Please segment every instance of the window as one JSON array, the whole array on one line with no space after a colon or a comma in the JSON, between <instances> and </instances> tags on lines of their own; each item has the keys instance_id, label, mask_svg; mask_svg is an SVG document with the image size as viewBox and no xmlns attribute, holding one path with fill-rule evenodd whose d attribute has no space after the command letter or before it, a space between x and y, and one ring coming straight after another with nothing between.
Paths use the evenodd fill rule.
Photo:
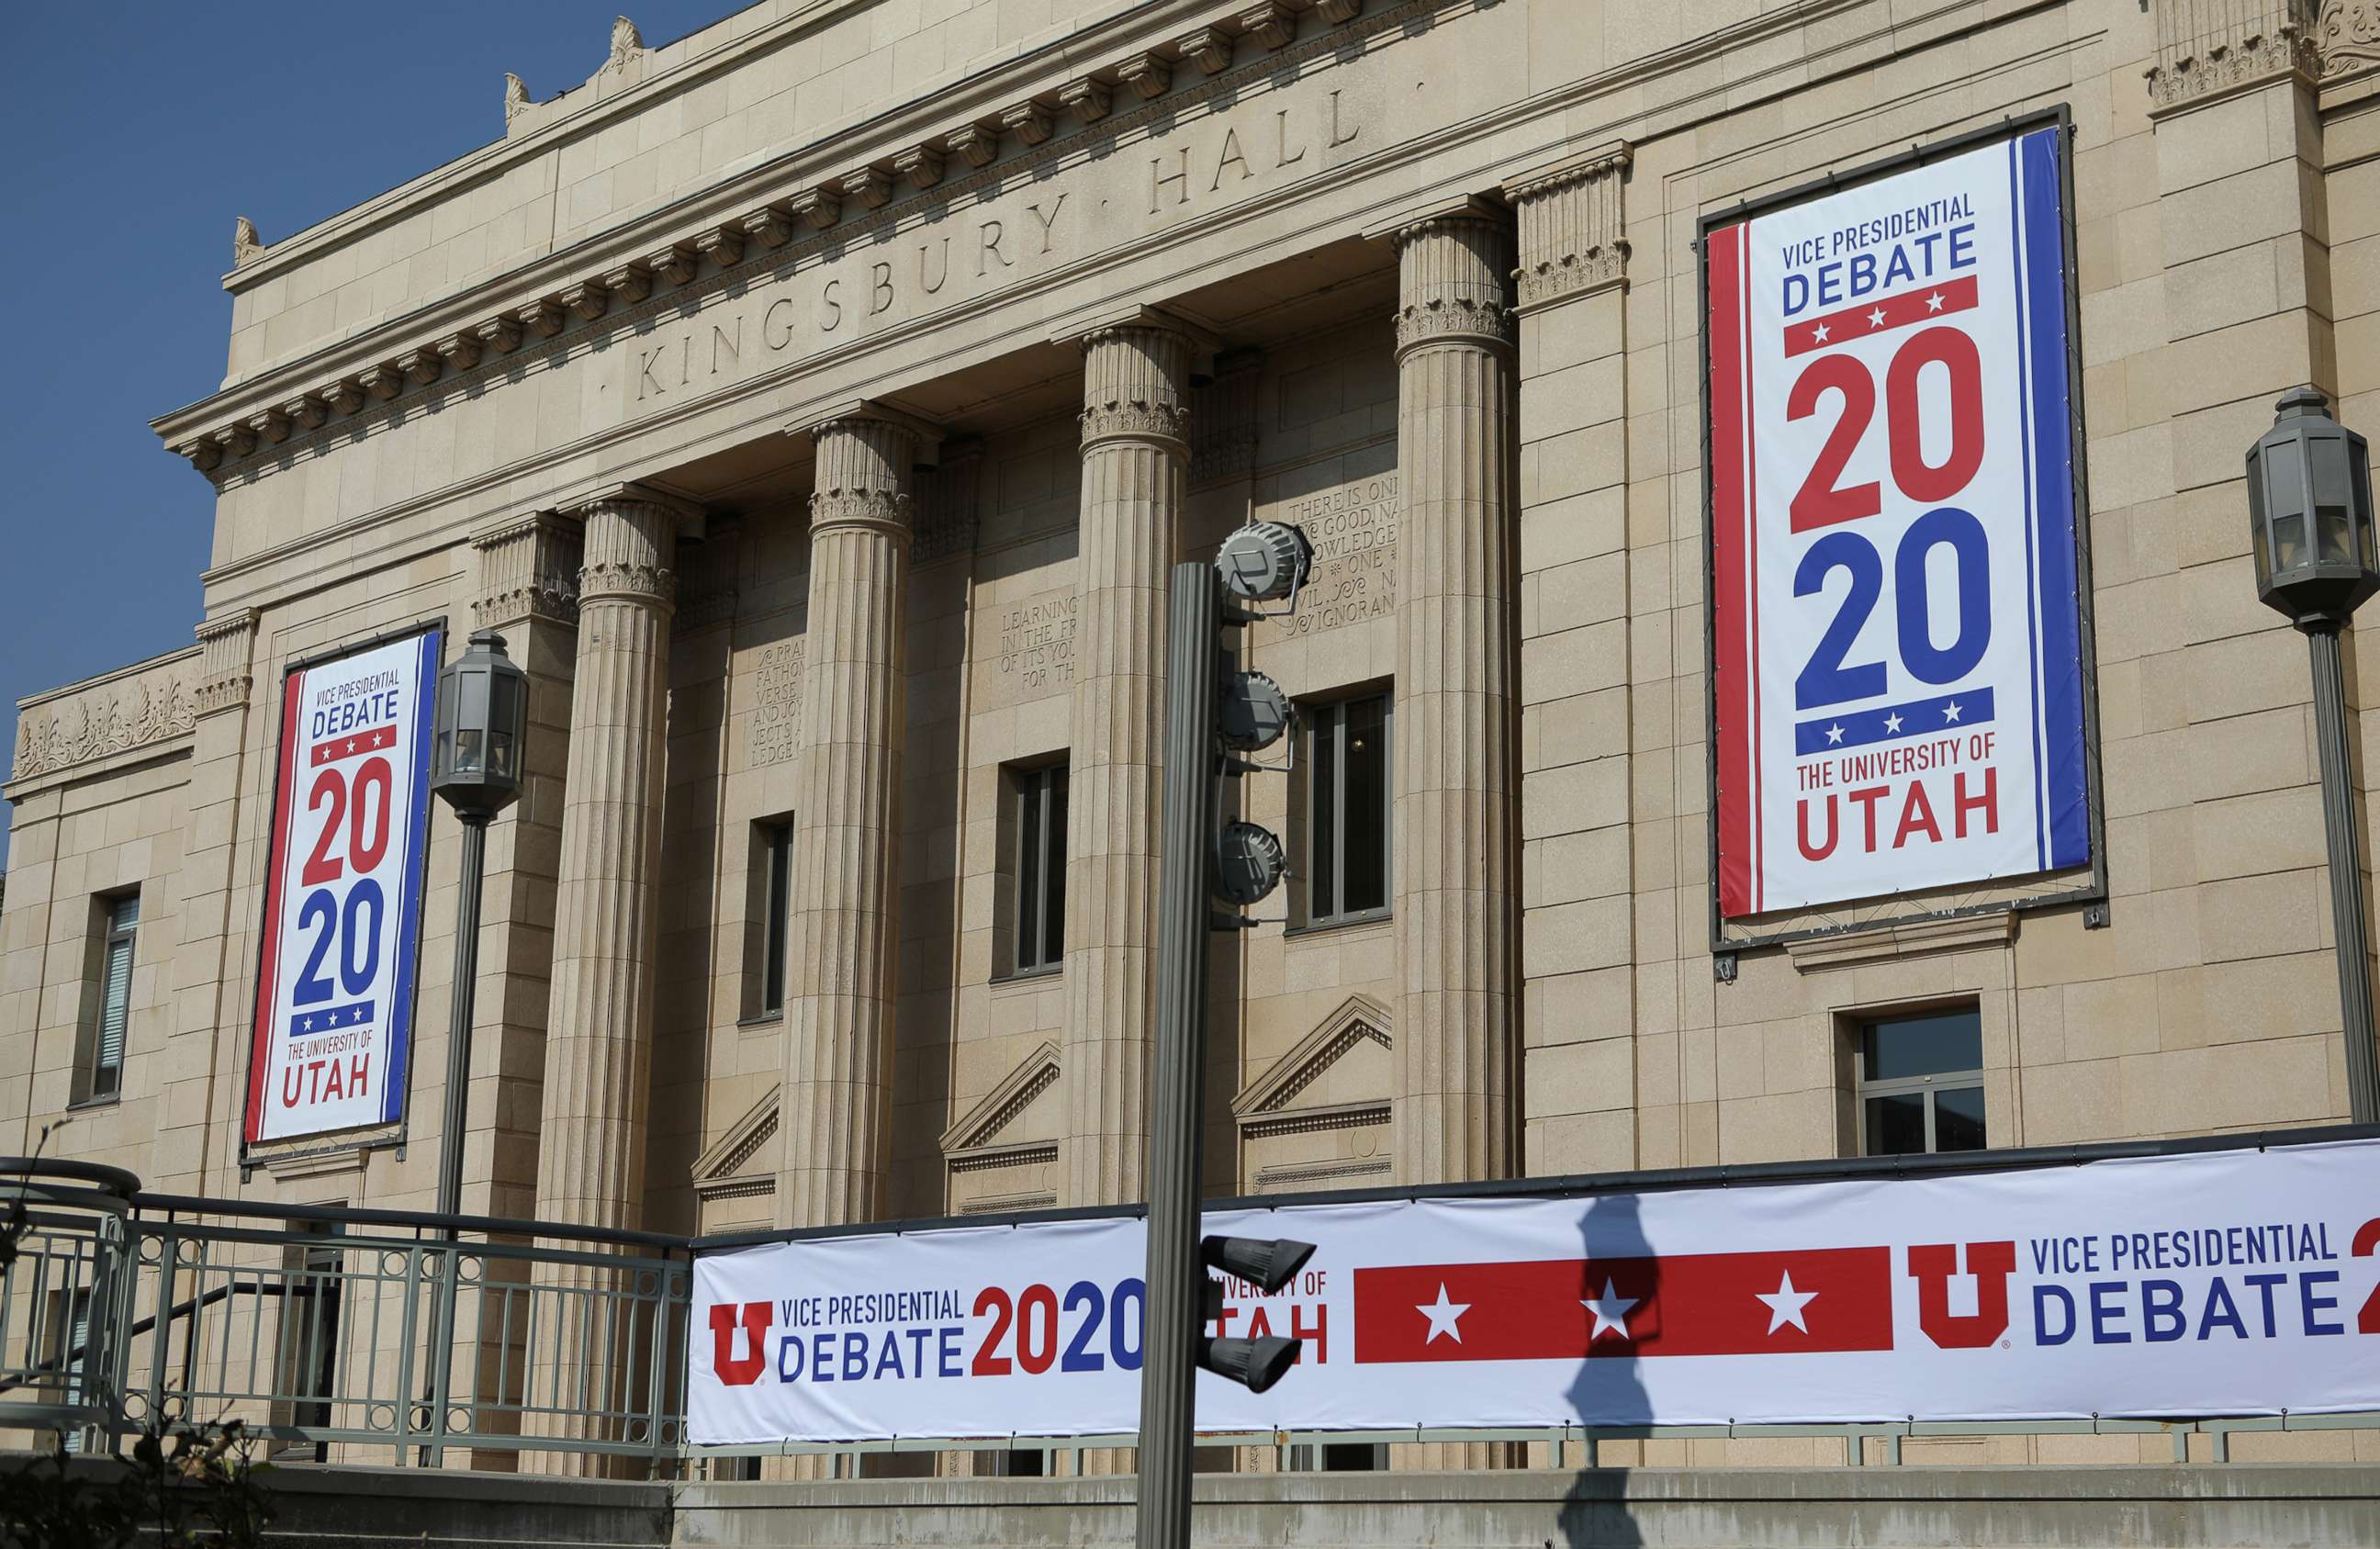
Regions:
<instances>
[{"instance_id":1,"label":"window","mask_svg":"<svg viewBox=\"0 0 2380 1549\"><path fill-rule=\"evenodd\" d=\"M1052 972L1062 964L1064 939L1068 768L1059 764L1012 772L1012 788L1015 809L1014 973Z\"/></svg>"},{"instance_id":2,"label":"window","mask_svg":"<svg viewBox=\"0 0 2380 1549\"><path fill-rule=\"evenodd\" d=\"M275 1354L276 1389L288 1398L280 1422L314 1431L331 1426L337 1387L345 1250L334 1242L319 1241L285 1249ZM289 1458L311 1455L315 1461L327 1461L327 1443L286 1443L275 1456ZM321 1236L335 1235L339 1228L320 1222L301 1222L298 1230Z\"/></svg>"},{"instance_id":3,"label":"window","mask_svg":"<svg viewBox=\"0 0 2380 1549\"><path fill-rule=\"evenodd\" d=\"M1343 1443L1328 1443L1318 1445L1296 1444L1287 1447L1284 1467L1288 1471L1379 1471L1388 1469L1388 1449L1386 1444Z\"/></svg>"},{"instance_id":4,"label":"window","mask_svg":"<svg viewBox=\"0 0 2380 1549\"><path fill-rule=\"evenodd\" d=\"M764 906L761 912L764 938L761 946L762 970L758 1012L763 1016L782 1014L783 1008L786 962L790 927L788 916L792 824L786 820L759 825L765 869Z\"/></svg>"},{"instance_id":5,"label":"window","mask_svg":"<svg viewBox=\"0 0 2380 1549\"><path fill-rule=\"evenodd\" d=\"M82 1083L82 1099L94 1101L113 1098L120 1093L140 911L138 892L103 901L103 927L98 968L98 1003Z\"/></svg>"},{"instance_id":6,"label":"window","mask_svg":"<svg viewBox=\"0 0 2380 1549\"><path fill-rule=\"evenodd\" d=\"M1858 1027L1858 1074L1863 1154L1881 1156L1980 1150L1986 1146L1979 1010L1968 1007L1865 1022Z\"/></svg>"},{"instance_id":7,"label":"window","mask_svg":"<svg viewBox=\"0 0 2380 1549\"><path fill-rule=\"evenodd\" d=\"M1306 799L1306 917L1309 925L1382 916L1390 908L1390 699L1383 694L1305 708L1308 741Z\"/></svg>"}]
</instances>

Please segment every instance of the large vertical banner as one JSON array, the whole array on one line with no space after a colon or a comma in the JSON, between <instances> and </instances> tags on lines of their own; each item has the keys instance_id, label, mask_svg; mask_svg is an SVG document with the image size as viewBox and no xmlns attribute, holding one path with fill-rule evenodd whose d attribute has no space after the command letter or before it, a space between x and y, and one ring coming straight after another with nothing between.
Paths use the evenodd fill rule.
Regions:
<instances>
[{"instance_id":1,"label":"large vertical banner","mask_svg":"<svg viewBox=\"0 0 2380 1549\"><path fill-rule=\"evenodd\" d=\"M278 766L244 1133L248 1143L289 1139L396 1120L402 1115L413 1003L429 803L428 761L443 631L433 627L338 658L293 669L285 677Z\"/></svg>"},{"instance_id":2,"label":"large vertical banner","mask_svg":"<svg viewBox=\"0 0 2380 1549\"><path fill-rule=\"evenodd\" d=\"M2062 130L2050 126L1709 230L1706 235L1718 873L1721 914L1728 918L2083 866L2090 859L2070 335L2072 332Z\"/></svg>"}]
</instances>

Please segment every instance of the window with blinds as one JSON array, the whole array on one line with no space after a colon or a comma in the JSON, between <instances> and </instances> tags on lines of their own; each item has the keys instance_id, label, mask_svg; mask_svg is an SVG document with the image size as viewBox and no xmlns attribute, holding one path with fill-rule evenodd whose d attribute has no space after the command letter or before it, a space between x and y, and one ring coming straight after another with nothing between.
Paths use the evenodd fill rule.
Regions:
<instances>
[{"instance_id":1,"label":"window with blinds","mask_svg":"<svg viewBox=\"0 0 2380 1549\"><path fill-rule=\"evenodd\" d=\"M97 1099L114 1096L120 1091L140 912L140 898L136 892L105 902L105 934L102 959L99 1010L87 1083L87 1097Z\"/></svg>"}]
</instances>

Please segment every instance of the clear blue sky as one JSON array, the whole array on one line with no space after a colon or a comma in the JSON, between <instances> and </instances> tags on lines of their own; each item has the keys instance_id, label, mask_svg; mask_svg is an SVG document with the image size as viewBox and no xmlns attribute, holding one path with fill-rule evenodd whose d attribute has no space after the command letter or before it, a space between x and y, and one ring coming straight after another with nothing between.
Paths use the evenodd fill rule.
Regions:
<instances>
[{"instance_id":1,"label":"clear blue sky","mask_svg":"<svg viewBox=\"0 0 2380 1549\"><path fill-rule=\"evenodd\" d=\"M213 509L210 484L157 442L146 421L216 389L226 359L230 303L221 287L236 214L249 215L271 243L502 136L504 72L519 73L539 101L582 81L604 60L618 0L411 0L372 6L274 0L85 0L85 4L6 6L6 62L0 74L0 144L7 149L8 359L0 390L0 768L14 761L17 698L192 643ZM669 42L740 8L737 0L627 0L648 45Z\"/></svg>"}]
</instances>

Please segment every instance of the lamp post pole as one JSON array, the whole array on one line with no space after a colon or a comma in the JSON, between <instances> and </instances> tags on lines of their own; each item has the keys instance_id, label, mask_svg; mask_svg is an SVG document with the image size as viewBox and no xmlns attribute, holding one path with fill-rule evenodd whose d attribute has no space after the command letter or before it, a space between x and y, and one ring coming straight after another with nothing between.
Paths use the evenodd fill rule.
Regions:
<instances>
[{"instance_id":1,"label":"lamp post pole","mask_svg":"<svg viewBox=\"0 0 2380 1549\"><path fill-rule=\"evenodd\" d=\"M462 830L461 871L453 986L450 999L450 1028L443 1124L436 1211L444 1216L459 1215L463 1148L466 1125L486 836L490 814L457 812Z\"/></svg>"},{"instance_id":2,"label":"lamp post pole","mask_svg":"<svg viewBox=\"0 0 2380 1549\"><path fill-rule=\"evenodd\" d=\"M2367 442L2331 416L2326 396L2310 385L2292 389L2277 401L2275 425L2248 450L2245 467L2253 562L2260 599L2286 615L2309 639L2350 1114L2355 1123L2380 1123L2380 1051L2375 1051L2365 900L2346 716L2339 635L2360 604L2380 588L2380 539L2376 539Z\"/></svg>"}]
</instances>

